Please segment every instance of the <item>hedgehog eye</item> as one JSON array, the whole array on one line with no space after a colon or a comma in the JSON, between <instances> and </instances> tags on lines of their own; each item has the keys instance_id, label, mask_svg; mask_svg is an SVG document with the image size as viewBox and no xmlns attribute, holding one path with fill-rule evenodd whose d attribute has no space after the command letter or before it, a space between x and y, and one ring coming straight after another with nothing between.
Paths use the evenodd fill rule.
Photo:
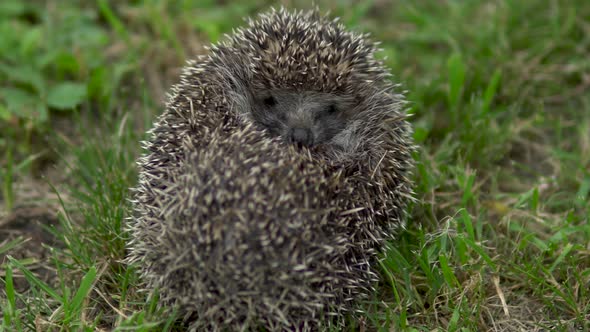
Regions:
<instances>
[{"instance_id":1,"label":"hedgehog eye","mask_svg":"<svg viewBox=\"0 0 590 332\"><path fill-rule=\"evenodd\" d=\"M320 112L316 113L315 118L317 120L323 117L332 115L336 114L338 110L336 106L333 104L331 104Z\"/></svg>"},{"instance_id":2,"label":"hedgehog eye","mask_svg":"<svg viewBox=\"0 0 590 332\"><path fill-rule=\"evenodd\" d=\"M264 105L268 107L272 107L276 105L276 99L274 97L270 96L269 96L263 99L263 101Z\"/></svg>"},{"instance_id":3,"label":"hedgehog eye","mask_svg":"<svg viewBox=\"0 0 590 332\"><path fill-rule=\"evenodd\" d=\"M337 111L336 105L332 104L328 107L327 112L329 114L335 114Z\"/></svg>"}]
</instances>

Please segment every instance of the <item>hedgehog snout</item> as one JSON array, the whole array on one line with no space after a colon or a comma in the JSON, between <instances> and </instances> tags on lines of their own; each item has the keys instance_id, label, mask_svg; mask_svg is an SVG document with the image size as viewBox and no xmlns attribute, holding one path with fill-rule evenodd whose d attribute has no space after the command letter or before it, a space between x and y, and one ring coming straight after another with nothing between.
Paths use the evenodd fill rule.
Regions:
<instances>
[{"instance_id":1,"label":"hedgehog snout","mask_svg":"<svg viewBox=\"0 0 590 332\"><path fill-rule=\"evenodd\" d=\"M300 147L303 146L312 146L314 142L313 134L311 129L302 127L291 128L288 135L289 142L295 144Z\"/></svg>"}]
</instances>

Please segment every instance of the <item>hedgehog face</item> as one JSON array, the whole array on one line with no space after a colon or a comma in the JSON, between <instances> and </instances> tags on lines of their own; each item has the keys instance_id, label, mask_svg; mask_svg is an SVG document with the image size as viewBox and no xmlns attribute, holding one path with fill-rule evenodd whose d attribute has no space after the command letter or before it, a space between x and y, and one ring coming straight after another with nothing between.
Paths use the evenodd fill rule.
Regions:
<instances>
[{"instance_id":1,"label":"hedgehog face","mask_svg":"<svg viewBox=\"0 0 590 332\"><path fill-rule=\"evenodd\" d=\"M257 125L268 132L272 137L282 137L286 142L301 146L313 146L327 143L345 128L350 119L353 107L351 101L345 97L327 93L275 90L260 93L253 97L253 101L251 113L252 118Z\"/></svg>"}]
</instances>

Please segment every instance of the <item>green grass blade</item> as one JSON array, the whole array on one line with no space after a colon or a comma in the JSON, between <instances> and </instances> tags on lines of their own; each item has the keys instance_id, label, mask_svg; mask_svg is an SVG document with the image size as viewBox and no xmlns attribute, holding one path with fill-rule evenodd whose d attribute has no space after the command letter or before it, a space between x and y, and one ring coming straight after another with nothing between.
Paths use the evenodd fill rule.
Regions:
<instances>
[{"instance_id":1,"label":"green grass blade","mask_svg":"<svg viewBox=\"0 0 590 332\"><path fill-rule=\"evenodd\" d=\"M84 299L87 297L91 290L96 279L97 271L93 265L84 276L81 281L80 285L68 307L69 311L69 317L65 320L69 320L75 317L81 313Z\"/></svg>"},{"instance_id":2,"label":"green grass blade","mask_svg":"<svg viewBox=\"0 0 590 332\"><path fill-rule=\"evenodd\" d=\"M24 243L24 240L22 236L21 236L8 242L1 246L0 247L0 255L1 255L8 252L17 247L23 243Z\"/></svg>"},{"instance_id":3,"label":"green grass blade","mask_svg":"<svg viewBox=\"0 0 590 332\"><path fill-rule=\"evenodd\" d=\"M461 96L465 80L465 66L461 54L457 53L453 53L450 57L447 62L447 67L449 82L448 100L449 104L452 108L456 108L458 106Z\"/></svg>"},{"instance_id":4,"label":"green grass blade","mask_svg":"<svg viewBox=\"0 0 590 332\"><path fill-rule=\"evenodd\" d=\"M440 254L439 257L440 268L441 268L443 275L447 284L451 287L459 287L459 283L455 275L449 265L449 261L446 255L444 254Z\"/></svg>"},{"instance_id":5,"label":"green grass blade","mask_svg":"<svg viewBox=\"0 0 590 332\"><path fill-rule=\"evenodd\" d=\"M488 113L492 102L495 95L498 89L501 79L501 71L498 67L494 72L491 79L486 88L483 96L482 107L482 116Z\"/></svg>"},{"instance_id":6,"label":"green grass blade","mask_svg":"<svg viewBox=\"0 0 590 332\"><path fill-rule=\"evenodd\" d=\"M9 261L23 273L28 282L38 287L54 299L60 302L64 301L61 296L48 285L44 282L33 275L33 273L17 260L12 257L13 256L8 256Z\"/></svg>"},{"instance_id":7,"label":"green grass blade","mask_svg":"<svg viewBox=\"0 0 590 332\"><path fill-rule=\"evenodd\" d=\"M549 269L549 273L553 273L557 266L562 263L567 256L574 247L574 244L570 243L567 243L565 247L561 250L561 253L554 262Z\"/></svg>"},{"instance_id":8,"label":"green grass blade","mask_svg":"<svg viewBox=\"0 0 590 332\"><path fill-rule=\"evenodd\" d=\"M6 295L7 309L4 313L4 319L5 325L10 326L13 318L18 319L18 316L15 315L16 307L16 302L14 286L13 281L13 272L11 266L7 263L5 271L5 289Z\"/></svg>"},{"instance_id":9,"label":"green grass blade","mask_svg":"<svg viewBox=\"0 0 590 332\"><path fill-rule=\"evenodd\" d=\"M131 44L131 40L125 24L116 16L107 0L98 0L98 7L108 22L123 40L129 45Z\"/></svg>"},{"instance_id":10,"label":"green grass blade","mask_svg":"<svg viewBox=\"0 0 590 332\"><path fill-rule=\"evenodd\" d=\"M5 209L8 211L12 210L14 203L13 175L13 154L12 149L9 148L5 154L6 161L5 168L2 173L2 189L4 200Z\"/></svg>"},{"instance_id":11,"label":"green grass blade","mask_svg":"<svg viewBox=\"0 0 590 332\"><path fill-rule=\"evenodd\" d=\"M497 270L496 264L494 262L491 258L480 245L475 242L471 239L467 238L464 238L466 244L472 249L486 262L488 266L494 270L495 273Z\"/></svg>"}]
</instances>

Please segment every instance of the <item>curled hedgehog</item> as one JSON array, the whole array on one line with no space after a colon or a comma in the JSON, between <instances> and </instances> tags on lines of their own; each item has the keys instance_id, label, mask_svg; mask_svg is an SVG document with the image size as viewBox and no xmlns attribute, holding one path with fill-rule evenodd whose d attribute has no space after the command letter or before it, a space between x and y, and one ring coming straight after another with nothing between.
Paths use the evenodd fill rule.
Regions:
<instances>
[{"instance_id":1,"label":"curled hedgehog","mask_svg":"<svg viewBox=\"0 0 590 332\"><path fill-rule=\"evenodd\" d=\"M146 152L139 160L139 183L133 190L133 214L128 223L130 234L127 263L136 265L141 273L144 291L159 293L161 305L177 308L192 330L245 330L263 327L272 330L316 330L327 324L338 327L344 325L343 314L354 312L359 301L370 296L377 278L375 267L378 252L404 223L406 206L413 196L409 176L413 168L411 128L406 119L403 96L396 93L388 72L374 54L378 47L365 36L348 31L343 25L314 11L293 13L281 8L264 14L210 49L210 54L189 62L169 97L165 111L156 122L144 147Z\"/></svg>"}]
</instances>

